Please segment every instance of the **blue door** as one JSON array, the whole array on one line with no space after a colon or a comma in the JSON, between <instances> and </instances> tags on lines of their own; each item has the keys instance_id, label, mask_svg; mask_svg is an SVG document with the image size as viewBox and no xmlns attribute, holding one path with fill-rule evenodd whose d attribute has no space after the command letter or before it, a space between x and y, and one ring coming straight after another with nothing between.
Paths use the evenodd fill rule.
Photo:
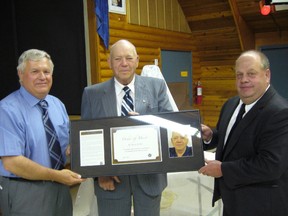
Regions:
<instances>
[{"instance_id":1,"label":"blue door","mask_svg":"<svg viewBox=\"0 0 288 216\"><path fill-rule=\"evenodd\" d=\"M270 62L271 78L271 83L276 90L277 90L279 94L288 99L288 84L287 86L288 78L288 45L286 46L272 46L262 47L261 50L268 58Z\"/></svg>"},{"instance_id":2,"label":"blue door","mask_svg":"<svg viewBox=\"0 0 288 216\"><path fill-rule=\"evenodd\" d=\"M193 98L192 85L192 53L190 52L175 51L161 50L162 71L163 75L166 81L179 109L181 109L181 104L186 98L187 95L189 98L190 105L192 105ZM184 99L181 101L180 96ZM181 93L179 91L182 89Z\"/></svg>"}]
</instances>

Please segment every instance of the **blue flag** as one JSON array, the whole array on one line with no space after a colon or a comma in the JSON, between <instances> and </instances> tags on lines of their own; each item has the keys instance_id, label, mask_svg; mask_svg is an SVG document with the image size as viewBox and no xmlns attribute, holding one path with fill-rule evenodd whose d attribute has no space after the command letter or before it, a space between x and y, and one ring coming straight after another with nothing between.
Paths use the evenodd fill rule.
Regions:
<instances>
[{"instance_id":1,"label":"blue flag","mask_svg":"<svg viewBox=\"0 0 288 216\"><path fill-rule=\"evenodd\" d=\"M98 34L102 39L107 50L109 46L109 17L108 4L108 0L94 0L95 2L95 11L97 19L97 30Z\"/></svg>"}]
</instances>

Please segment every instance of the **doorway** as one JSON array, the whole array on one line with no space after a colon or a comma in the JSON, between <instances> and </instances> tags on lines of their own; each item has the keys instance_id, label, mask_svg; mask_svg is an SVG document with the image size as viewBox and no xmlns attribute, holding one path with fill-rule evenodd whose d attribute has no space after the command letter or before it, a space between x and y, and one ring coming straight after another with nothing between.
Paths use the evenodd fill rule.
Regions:
<instances>
[{"instance_id":1,"label":"doorway","mask_svg":"<svg viewBox=\"0 0 288 216\"><path fill-rule=\"evenodd\" d=\"M288 88L287 84L288 76L287 67L288 69L288 63L287 59L288 55L288 45L284 46L266 46L261 48L261 50L268 58L270 63L271 77L271 83L276 90L277 90L280 95L287 99L288 99Z\"/></svg>"},{"instance_id":2,"label":"doorway","mask_svg":"<svg viewBox=\"0 0 288 216\"><path fill-rule=\"evenodd\" d=\"M183 110L188 106L192 106L193 99L192 80L192 52L163 50L161 52L162 69L162 73L165 79L173 97L177 105L179 110Z\"/></svg>"}]
</instances>

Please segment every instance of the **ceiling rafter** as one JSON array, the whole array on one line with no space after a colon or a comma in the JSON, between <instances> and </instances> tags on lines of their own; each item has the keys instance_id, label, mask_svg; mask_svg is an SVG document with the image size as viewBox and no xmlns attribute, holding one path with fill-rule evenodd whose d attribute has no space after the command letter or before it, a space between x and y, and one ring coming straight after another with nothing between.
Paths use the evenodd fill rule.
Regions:
<instances>
[{"instance_id":1,"label":"ceiling rafter","mask_svg":"<svg viewBox=\"0 0 288 216\"><path fill-rule=\"evenodd\" d=\"M263 42L259 40L260 34L269 38L271 34L274 35L274 40L278 45L288 40L288 10L275 11L267 16L264 16L260 14L259 0L207 0L203 1L195 0L178 0L191 31L195 45L199 51L198 55L201 65L212 65L217 62L218 64L225 59L225 54L229 54L229 58L234 58L236 59L243 50L254 49ZM207 53L209 53L209 58L206 58ZM224 55L219 55L218 52L223 53ZM217 59L221 61L216 61Z\"/></svg>"},{"instance_id":2,"label":"ceiling rafter","mask_svg":"<svg viewBox=\"0 0 288 216\"><path fill-rule=\"evenodd\" d=\"M232 12L230 11L223 11L221 12L217 12L208 14L204 14L192 16L187 16L186 18L188 22L195 21L200 21L213 19L217 18L226 17L230 17L232 16Z\"/></svg>"},{"instance_id":3,"label":"ceiling rafter","mask_svg":"<svg viewBox=\"0 0 288 216\"><path fill-rule=\"evenodd\" d=\"M228 0L230 5L233 16L237 30L240 42L241 48L244 52L244 50L254 49L255 47L255 39L253 31L252 31L243 18L240 14L239 11L237 4L235 0Z\"/></svg>"}]
</instances>

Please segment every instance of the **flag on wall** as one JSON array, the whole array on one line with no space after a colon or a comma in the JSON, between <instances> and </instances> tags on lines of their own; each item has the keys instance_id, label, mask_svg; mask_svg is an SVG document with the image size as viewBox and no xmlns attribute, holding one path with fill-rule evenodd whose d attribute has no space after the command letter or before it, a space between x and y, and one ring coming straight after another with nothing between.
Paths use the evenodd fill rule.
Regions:
<instances>
[{"instance_id":1,"label":"flag on wall","mask_svg":"<svg viewBox=\"0 0 288 216\"><path fill-rule=\"evenodd\" d=\"M97 19L97 30L98 34L102 39L107 50L109 46L109 17L108 4L108 0L94 0L95 2L95 11Z\"/></svg>"}]
</instances>

